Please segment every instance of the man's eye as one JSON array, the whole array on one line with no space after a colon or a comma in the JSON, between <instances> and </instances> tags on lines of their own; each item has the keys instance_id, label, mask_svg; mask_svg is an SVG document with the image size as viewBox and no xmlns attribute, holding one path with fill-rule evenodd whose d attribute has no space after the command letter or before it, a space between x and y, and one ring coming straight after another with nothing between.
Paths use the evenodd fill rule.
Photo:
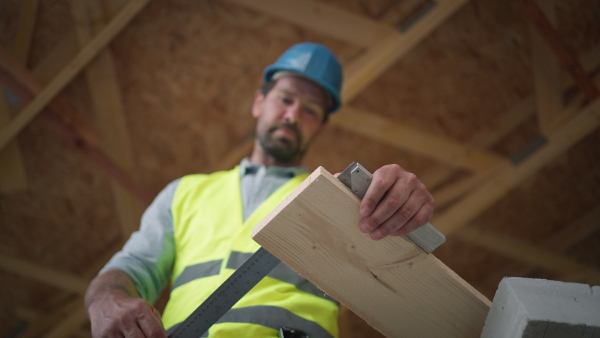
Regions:
<instances>
[{"instance_id":1,"label":"man's eye","mask_svg":"<svg viewBox=\"0 0 600 338\"><path fill-rule=\"evenodd\" d=\"M292 104L293 102L294 101L290 98L286 97L280 97L280 101L286 104Z\"/></svg>"},{"instance_id":2,"label":"man's eye","mask_svg":"<svg viewBox=\"0 0 600 338\"><path fill-rule=\"evenodd\" d=\"M305 110L308 114L312 116L316 116L317 114L317 112L313 109L309 108L305 108Z\"/></svg>"}]
</instances>

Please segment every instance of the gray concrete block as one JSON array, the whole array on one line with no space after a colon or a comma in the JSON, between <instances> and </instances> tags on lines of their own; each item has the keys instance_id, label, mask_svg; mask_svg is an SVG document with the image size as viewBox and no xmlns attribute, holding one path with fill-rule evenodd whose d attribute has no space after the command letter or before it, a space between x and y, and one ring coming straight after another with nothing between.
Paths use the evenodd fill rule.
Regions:
<instances>
[{"instance_id":1,"label":"gray concrete block","mask_svg":"<svg viewBox=\"0 0 600 338\"><path fill-rule=\"evenodd\" d=\"M591 287L585 284L569 283L539 279L515 278L504 278L500 284L495 296L482 333L481 338L511 338L520 337L532 338L597 337L600 333L600 286Z\"/></svg>"}]
</instances>

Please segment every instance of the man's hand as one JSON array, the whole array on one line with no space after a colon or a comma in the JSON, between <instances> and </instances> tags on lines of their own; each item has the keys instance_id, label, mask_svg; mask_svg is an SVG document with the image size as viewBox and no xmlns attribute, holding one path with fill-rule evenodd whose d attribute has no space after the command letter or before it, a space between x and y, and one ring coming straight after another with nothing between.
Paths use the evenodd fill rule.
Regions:
<instances>
[{"instance_id":1,"label":"man's hand","mask_svg":"<svg viewBox=\"0 0 600 338\"><path fill-rule=\"evenodd\" d=\"M123 278L128 279L130 277L123 277L124 273L120 271L109 271L95 278L86 295L86 304L91 324L91 329L93 338L108 337L137 337L167 338L166 333L162 325L159 312L143 299L131 294L130 279L123 283Z\"/></svg>"},{"instance_id":2,"label":"man's hand","mask_svg":"<svg viewBox=\"0 0 600 338\"><path fill-rule=\"evenodd\" d=\"M365 233L370 233L371 239L378 240L390 235L395 236L405 235L426 224L432 216L434 208L434 199L424 185L417 178L414 174L406 171L397 165L385 165L373 173L373 179L360 205L359 213L363 218L360 222L360 230Z\"/></svg>"}]
</instances>

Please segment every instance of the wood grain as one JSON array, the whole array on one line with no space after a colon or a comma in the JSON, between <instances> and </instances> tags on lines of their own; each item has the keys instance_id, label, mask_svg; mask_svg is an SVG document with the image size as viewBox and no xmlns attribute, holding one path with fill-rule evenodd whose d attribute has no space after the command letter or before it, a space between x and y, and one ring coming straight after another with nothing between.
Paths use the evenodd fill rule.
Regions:
<instances>
[{"instance_id":1,"label":"wood grain","mask_svg":"<svg viewBox=\"0 0 600 338\"><path fill-rule=\"evenodd\" d=\"M359 217L358 210L359 199L323 168L319 167L282 203L254 229L254 240L364 319L372 326L389 337L477 337L481 332L490 304L488 300L431 254L426 254L413 243L403 237L389 237L376 242L358 230Z\"/></svg>"}]
</instances>

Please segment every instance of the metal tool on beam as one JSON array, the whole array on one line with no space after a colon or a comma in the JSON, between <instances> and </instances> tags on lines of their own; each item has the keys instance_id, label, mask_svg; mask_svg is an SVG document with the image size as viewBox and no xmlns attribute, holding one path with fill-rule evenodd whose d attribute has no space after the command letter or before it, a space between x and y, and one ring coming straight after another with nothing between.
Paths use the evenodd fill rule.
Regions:
<instances>
[{"instance_id":1,"label":"metal tool on beam","mask_svg":"<svg viewBox=\"0 0 600 338\"><path fill-rule=\"evenodd\" d=\"M354 162L344 170L337 178L362 200L372 180L372 174L357 162ZM445 236L429 223L428 223L405 236L426 252L430 253L446 241Z\"/></svg>"},{"instance_id":2,"label":"metal tool on beam","mask_svg":"<svg viewBox=\"0 0 600 338\"><path fill-rule=\"evenodd\" d=\"M176 329L168 336L172 338L194 338L203 337L210 327L214 324L249 291L278 265L281 261L265 249L261 247L199 306L188 318L178 325ZM352 190L359 198L363 198L372 180L372 174L358 163L354 162L337 177L341 182ZM406 236L426 252L430 253L445 241L444 236L429 223L417 229Z\"/></svg>"}]
</instances>

